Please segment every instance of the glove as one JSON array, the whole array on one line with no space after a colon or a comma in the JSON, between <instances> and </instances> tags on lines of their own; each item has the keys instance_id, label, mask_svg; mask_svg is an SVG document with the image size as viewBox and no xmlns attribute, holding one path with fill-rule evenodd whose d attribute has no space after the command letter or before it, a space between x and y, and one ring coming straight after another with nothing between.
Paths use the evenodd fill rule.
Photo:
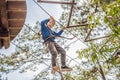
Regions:
<instances>
[{"instance_id":1,"label":"glove","mask_svg":"<svg viewBox=\"0 0 120 80\"><path fill-rule=\"evenodd\" d=\"M65 30L66 28L66 26L64 26L63 25L62 30Z\"/></svg>"}]
</instances>

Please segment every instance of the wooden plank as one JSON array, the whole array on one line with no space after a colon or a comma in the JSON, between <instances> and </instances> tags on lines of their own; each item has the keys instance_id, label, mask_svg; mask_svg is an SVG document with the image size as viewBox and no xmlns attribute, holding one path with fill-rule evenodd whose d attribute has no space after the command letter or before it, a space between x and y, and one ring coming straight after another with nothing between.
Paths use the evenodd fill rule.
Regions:
<instances>
[{"instance_id":1,"label":"wooden plank","mask_svg":"<svg viewBox=\"0 0 120 80\"><path fill-rule=\"evenodd\" d=\"M18 35L10 35L10 39L12 40Z\"/></svg>"},{"instance_id":2,"label":"wooden plank","mask_svg":"<svg viewBox=\"0 0 120 80\"><path fill-rule=\"evenodd\" d=\"M13 19L15 20L8 20L9 26L12 27L23 27L23 25L25 20L17 20Z\"/></svg>"},{"instance_id":3,"label":"wooden plank","mask_svg":"<svg viewBox=\"0 0 120 80\"><path fill-rule=\"evenodd\" d=\"M10 40L12 40L18 35L10 35Z\"/></svg>"},{"instance_id":4,"label":"wooden plank","mask_svg":"<svg viewBox=\"0 0 120 80\"><path fill-rule=\"evenodd\" d=\"M42 0L38 0L36 1L41 3L45 3L58 4L77 4L75 3L67 2L55 1Z\"/></svg>"},{"instance_id":5,"label":"wooden plank","mask_svg":"<svg viewBox=\"0 0 120 80\"><path fill-rule=\"evenodd\" d=\"M22 0L18 1L9 1L11 0L7 1L7 10L26 10L26 1L20 1Z\"/></svg>"},{"instance_id":6,"label":"wooden plank","mask_svg":"<svg viewBox=\"0 0 120 80\"><path fill-rule=\"evenodd\" d=\"M25 19L26 15L26 12L20 11L8 11L8 19Z\"/></svg>"},{"instance_id":7,"label":"wooden plank","mask_svg":"<svg viewBox=\"0 0 120 80\"><path fill-rule=\"evenodd\" d=\"M8 22L20 22L24 23L25 19L8 19Z\"/></svg>"},{"instance_id":8,"label":"wooden plank","mask_svg":"<svg viewBox=\"0 0 120 80\"><path fill-rule=\"evenodd\" d=\"M106 35L108 36L104 36L100 37L87 40L85 40L85 42L92 41L105 38L112 36L110 35Z\"/></svg>"},{"instance_id":9,"label":"wooden plank","mask_svg":"<svg viewBox=\"0 0 120 80\"><path fill-rule=\"evenodd\" d=\"M17 35L20 31L22 29L10 29L10 35Z\"/></svg>"},{"instance_id":10,"label":"wooden plank","mask_svg":"<svg viewBox=\"0 0 120 80\"><path fill-rule=\"evenodd\" d=\"M16 37L16 35L10 35L10 37Z\"/></svg>"},{"instance_id":11,"label":"wooden plank","mask_svg":"<svg viewBox=\"0 0 120 80\"><path fill-rule=\"evenodd\" d=\"M22 27L9 27L9 29L22 29Z\"/></svg>"},{"instance_id":12,"label":"wooden plank","mask_svg":"<svg viewBox=\"0 0 120 80\"><path fill-rule=\"evenodd\" d=\"M26 12L26 10L19 9L17 10L7 10L8 12L10 11L19 12L17 11L22 12Z\"/></svg>"}]
</instances>

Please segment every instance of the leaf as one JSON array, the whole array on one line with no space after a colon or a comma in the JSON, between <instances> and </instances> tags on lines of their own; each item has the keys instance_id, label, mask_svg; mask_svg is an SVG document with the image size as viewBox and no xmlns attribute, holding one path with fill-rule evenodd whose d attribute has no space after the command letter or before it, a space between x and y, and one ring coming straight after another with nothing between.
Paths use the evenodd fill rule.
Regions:
<instances>
[{"instance_id":1,"label":"leaf","mask_svg":"<svg viewBox=\"0 0 120 80\"><path fill-rule=\"evenodd\" d=\"M80 59L84 58L83 57L83 53L79 51L77 52L78 54Z\"/></svg>"},{"instance_id":2,"label":"leaf","mask_svg":"<svg viewBox=\"0 0 120 80\"><path fill-rule=\"evenodd\" d=\"M94 52L91 57L94 64L96 62L97 56Z\"/></svg>"}]
</instances>

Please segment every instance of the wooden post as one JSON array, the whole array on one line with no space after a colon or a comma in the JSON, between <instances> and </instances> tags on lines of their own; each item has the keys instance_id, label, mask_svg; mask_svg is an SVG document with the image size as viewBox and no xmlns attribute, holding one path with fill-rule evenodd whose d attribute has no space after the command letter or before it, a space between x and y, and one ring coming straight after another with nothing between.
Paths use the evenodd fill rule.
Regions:
<instances>
[{"instance_id":1,"label":"wooden post","mask_svg":"<svg viewBox=\"0 0 120 80\"><path fill-rule=\"evenodd\" d=\"M67 26L67 28L71 28L78 27L84 27L90 25L86 23L87 24L81 24L71 25Z\"/></svg>"},{"instance_id":2,"label":"wooden post","mask_svg":"<svg viewBox=\"0 0 120 80\"><path fill-rule=\"evenodd\" d=\"M86 42L89 37L93 29L94 28L90 29L90 30L87 35L85 39Z\"/></svg>"},{"instance_id":3,"label":"wooden post","mask_svg":"<svg viewBox=\"0 0 120 80\"><path fill-rule=\"evenodd\" d=\"M1 38L0 40L0 48L2 48L3 44L3 40Z\"/></svg>"},{"instance_id":4,"label":"wooden post","mask_svg":"<svg viewBox=\"0 0 120 80\"><path fill-rule=\"evenodd\" d=\"M6 4L6 0L0 0L1 4L0 5L0 46L1 48L4 44L5 48L8 48L10 44L10 38L8 26L8 22L7 13Z\"/></svg>"},{"instance_id":5,"label":"wooden post","mask_svg":"<svg viewBox=\"0 0 120 80\"><path fill-rule=\"evenodd\" d=\"M10 44L10 37L5 37L3 41L3 42L5 49L9 48Z\"/></svg>"},{"instance_id":6,"label":"wooden post","mask_svg":"<svg viewBox=\"0 0 120 80\"><path fill-rule=\"evenodd\" d=\"M1 0L2 5L1 6L1 21L2 25L0 25L2 27L7 30L5 31L8 31L8 26L7 15L6 4L6 0Z\"/></svg>"},{"instance_id":7,"label":"wooden post","mask_svg":"<svg viewBox=\"0 0 120 80\"><path fill-rule=\"evenodd\" d=\"M86 38L85 42L92 41L105 38L110 37L112 35L108 35L100 37L91 39L86 40L88 39Z\"/></svg>"},{"instance_id":8,"label":"wooden post","mask_svg":"<svg viewBox=\"0 0 120 80\"><path fill-rule=\"evenodd\" d=\"M55 1L42 0L37 0L37 2L41 3L45 3L58 4L71 4L69 5L74 4L75 4L77 3L67 2Z\"/></svg>"},{"instance_id":9,"label":"wooden post","mask_svg":"<svg viewBox=\"0 0 120 80\"><path fill-rule=\"evenodd\" d=\"M75 5L72 4L69 15L67 26L71 25L70 24L71 16L72 16L73 6ZM71 2L74 3L74 0Z\"/></svg>"},{"instance_id":10,"label":"wooden post","mask_svg":"<svg viewBox=\"0 0 120 80\"><path fill-rule=\"evenodd\" d=\"M0 46L1 49L4 44L5 49L9 48L10 44L10 33L7 33L8 35L5 34L4 36L4 34L0 36L0 43L1 41Z\"/></svg>"}]
</instances>

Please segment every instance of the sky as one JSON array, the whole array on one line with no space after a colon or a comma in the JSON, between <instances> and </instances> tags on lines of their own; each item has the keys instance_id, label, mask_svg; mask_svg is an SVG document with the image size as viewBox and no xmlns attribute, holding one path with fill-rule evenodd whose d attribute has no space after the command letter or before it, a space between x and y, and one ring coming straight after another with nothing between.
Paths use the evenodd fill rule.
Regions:
<instances>
[{"instance_id":1,"label":"sky","mask_svg":"<svg viewBox=\"0 0 120 80\"><path fill-rule=\"evenodd\" d=\"M28 3L27 7L27 11L26 24L31 24L31 25L35 24L36 21L40 21L46 18L49 18L49 14L48 16L37 4L36 6L36 2L35 4L33 0L27 0L27 5ZM40 7L41 6L52 16L57 20L59 19L62 12L63 11L60 5L58 4L52 4L40 3Z\"/></svg>"},{"instance_id":2,"label":"sky","mask_svg":"<svg viewBox=\"0 0 120 80\"><path fill-rule=\"evenodd\" d=\"M34 3L33 0L26 0L27 2L27 13L26 17L25 24L35 25L36 21L40 21L46 18L49 18L49 16ZM40 68L39 68L37 72L33 72L29 71L25 73L19 73L19 70L17 70L11 73L4 76L4 77L7 76L8 78L8 80L31 80L34 76L36 74L40 72L42 68L43 67L45 68L47 67L43 64L41 65L42 67ZM49 12L50 16L51 14L58 22L58 18L59 19L62 12L63 11L60 5L58 4L47 4L41 3L43 4L40 4L45 10ZM76 54L75 56L75 52L79 49L87 47L82 43L83 42L78 41L76 42L72 45L71 44L69 51L68 49L67 54L71 54L69 55L73 58L77 56ZM0 53L4 54L9 55L13 52L15 51L15 46L11 44L9 48L7 49L4 48L4 46L1 50L0 48ZM68 43L72 42L73 41L68 41ZM81 46L81 48L79 47L76 46ZM74 41L77 39L72 40Z\"/></svg>"}]
</instances>

